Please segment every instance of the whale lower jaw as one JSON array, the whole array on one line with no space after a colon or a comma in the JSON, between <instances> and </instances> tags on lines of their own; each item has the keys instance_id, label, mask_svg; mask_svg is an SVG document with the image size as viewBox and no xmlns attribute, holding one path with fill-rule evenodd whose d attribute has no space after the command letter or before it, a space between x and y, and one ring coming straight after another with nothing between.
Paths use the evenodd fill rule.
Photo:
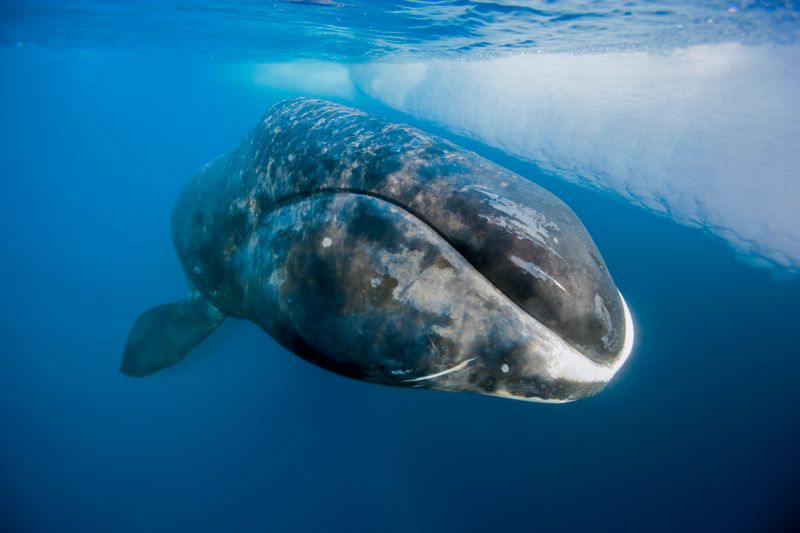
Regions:
<instances>
[{"instance_id":1,"label":"whale lower jaw","mask_svg":"<svg viewBox=\"0 0 800 533\"><path fill-rule=\"evenodd\" d=\"M605 386L630 352L632 326L626 325L622 350L613 360L595 361L503 293L428 223L398 205L376 196L349 191L327 191L318 194L299 196L268 211L236 249L224 275L232 299L240 303L237 313L256 323L296 353L323 368L364 381L387 385L470 392L534 401L572 401L595 394Z\"/></svg>"},{"instance_id":2,"label":"whale lower jaw","mask_svg":"<svg viewBox=\"0 0 800 533\"><path fill-rule=\"evenodd\" d=\"M619 353L610 364L599 364L592 361L582 355L578 355L579 359L573 356L566 359L566 364L556 372L551 373L550 379L566 379L574 383L586 383L588 392L584 395L567 398L546 398L514 394L504 389L499 389L485 394L502 398L540 403L558 404L572 402L597 393L610 381L631 355L634 343L635 333L632 316L623 295L618 293L624 310L625 324L625 340ZM569 352L580 353L565 342L565 349ZM562 357L565 352L561 352Z\"/></svg>"}]
</instances>

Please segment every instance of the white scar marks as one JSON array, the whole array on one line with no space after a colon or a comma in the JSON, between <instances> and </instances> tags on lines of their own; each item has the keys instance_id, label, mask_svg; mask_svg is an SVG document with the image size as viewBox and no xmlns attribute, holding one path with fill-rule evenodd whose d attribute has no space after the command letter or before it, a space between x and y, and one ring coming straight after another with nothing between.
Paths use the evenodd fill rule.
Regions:
<instances>
[{"instance_id":1,"label":"white scar marks","mask_svg":"<svg viewBox=\"0 0 800 533\"><path fill-rule=\"evenodd\" d=\"M416 382L428 380L440 377L457 372L466 368L476 358L471 358L457 364L452 367L439 372L424 376L405 380L402 382Z\"/></svg>"}]
</instances>

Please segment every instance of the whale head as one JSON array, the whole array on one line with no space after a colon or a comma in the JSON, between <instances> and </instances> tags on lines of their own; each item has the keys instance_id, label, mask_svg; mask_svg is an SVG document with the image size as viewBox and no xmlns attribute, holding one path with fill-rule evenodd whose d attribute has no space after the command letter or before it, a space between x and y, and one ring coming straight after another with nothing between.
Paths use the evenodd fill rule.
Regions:
<instances>
[{"instance_id":1,"label":"whale head","mask_svg":"<svg viewBox=\"0 0 800 533\"><path fill-rule=\"evenodd\" d=\"M601 390L631 353L633 329L628 309L577 218L566 210L570 223L552 231L558 240L581 249L544 248L529 239L498 247L512 219L494 220L496 235L486 234L481 247L465 248L462 243L443 234L437 226L405 207L368 194L327 192L301 197L269 212L240 248L228 268L228 278L238 280L230 298L244 304L238 313L255 321L293 352L322 367L359 380L388 385L472 392L532 401L561 402L587 397ZM558 289L537 292L537 283ZM473 218L485 211L477 210L463 213Z\"/></svg>"}]
</instances>

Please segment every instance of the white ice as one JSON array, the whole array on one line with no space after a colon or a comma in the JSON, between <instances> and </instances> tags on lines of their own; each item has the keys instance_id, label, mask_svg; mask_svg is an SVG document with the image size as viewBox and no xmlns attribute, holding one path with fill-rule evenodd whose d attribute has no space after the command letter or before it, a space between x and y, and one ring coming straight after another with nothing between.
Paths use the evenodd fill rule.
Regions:
<instances>
[{"instance_id":1,"label":"white ice","mask_svg":"<svg viewBox=\"0 0 800 533\"><path fill-rule=\"evenodd\" d=\"M355 88L351 82L347 66L333 62L306 60L299 61L276 63L264 63L256 65L252 70L253 80L256 84L274 89L299 93L314 96L341 98L352 98L355 94Z\"/></svg>"},{"instance_id":2,"label":"white ice","mask_svg":"<svg viewBox=\"0 0 800 533\"><path fill-rule=\"evenodd\" d=\"M634 51L587 54L525 54L476 59L385 60L350 67L350 78L358 88L388 105L416 117L426 119L535 163L563 178L619 194L630 201L684 223L700 226L723 238L748 257L796 274L800 268L800 46L773 47L718 43L659 52Z\"/></svg>"}]
</instances>

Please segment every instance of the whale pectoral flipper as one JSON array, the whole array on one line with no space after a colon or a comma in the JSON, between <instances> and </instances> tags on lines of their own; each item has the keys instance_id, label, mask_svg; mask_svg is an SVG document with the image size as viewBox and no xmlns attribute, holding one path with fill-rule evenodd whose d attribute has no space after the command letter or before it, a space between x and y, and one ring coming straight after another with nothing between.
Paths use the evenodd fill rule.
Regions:
<instances>
[{"instance_id":1,"label":"whale pectoral flipper","mask_svg":"<svg viewBox=\"0 0 800 533\"><path fill-rule=\"evenodd\" d=\"M138 318L129 335L124 349L121 372L132 377L146 376L178 363L196 346L221 324L226 316L196 291L179 302L160 305L145 312Z\"/></svg>"}]
</instances>

